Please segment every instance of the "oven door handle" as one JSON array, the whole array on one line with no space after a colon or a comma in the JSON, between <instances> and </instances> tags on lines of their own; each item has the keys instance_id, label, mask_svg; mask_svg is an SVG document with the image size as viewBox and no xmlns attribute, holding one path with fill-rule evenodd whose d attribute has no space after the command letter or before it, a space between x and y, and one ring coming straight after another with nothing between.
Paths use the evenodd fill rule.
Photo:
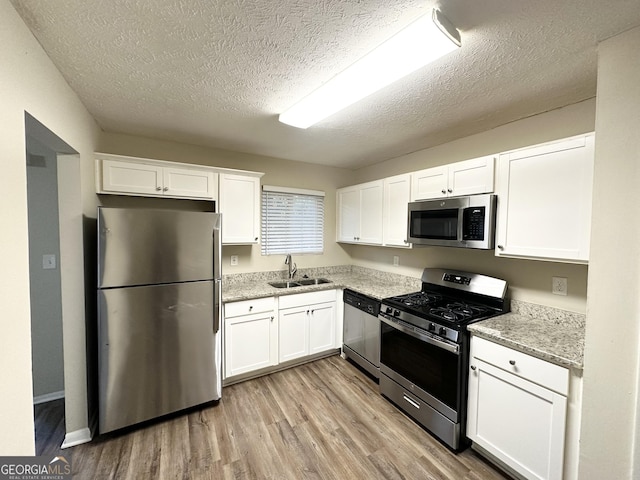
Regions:
<instances>
[{"instance_id":1,"label":"oven door handle","mask_svg":"<svg viewBox=\"0 0 640 480\"><path fill-rule=\"evenodd\" d=\"M388 325L413 337L437 347L442 348L459 356L460 352L459 345L453 345L420 333L408 328L401 324L389 319L380 314L379 319Z\"/></svg>"}]
</instances>

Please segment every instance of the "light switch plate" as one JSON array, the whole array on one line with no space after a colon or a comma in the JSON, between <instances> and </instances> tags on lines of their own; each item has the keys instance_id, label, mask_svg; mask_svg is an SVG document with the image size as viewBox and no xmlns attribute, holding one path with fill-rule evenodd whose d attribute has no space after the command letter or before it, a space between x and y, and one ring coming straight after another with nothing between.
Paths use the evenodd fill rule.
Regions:
<instances>
[{"instance_id":1,"label":"light switch plate","mask_svg":"<svg viewBox=\"0 0 640 480\"><path fill-rule=\"evenodd\" d=\"M237 266L239 261L238 255L231 255L230 260L230 265L233 266Z\"/></svg>"},{"instance_id":2,"label":"light switch plate","mask_svg":"<svg viewBox=\"0 0 640 480\"><path fill-rule=\"evenodd\" d=\"M393 256L393 265L395 266L399 266L399 256Z\"/></svg>"},{"instance_id":3,"label":"light switch plate","mask_svg":"<svg viewBox=\"0 0 640 480\"><path fill-rule=\"evenodd\" d=\"M42 258L42 268L45 269L56 269L56 255L52 254L44 254Z\"/></svg>"}]
</instances>

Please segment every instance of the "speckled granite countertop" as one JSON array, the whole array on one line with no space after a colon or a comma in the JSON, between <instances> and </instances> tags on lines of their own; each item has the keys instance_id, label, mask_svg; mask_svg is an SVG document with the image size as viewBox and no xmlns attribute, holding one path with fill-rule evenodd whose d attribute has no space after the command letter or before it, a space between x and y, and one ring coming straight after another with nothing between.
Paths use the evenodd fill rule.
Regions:
<instances>
[{"instance_id":1,"label":"speckled granite countertop","mask_svg":"<svg viewBox=\"0 0 640 480\"><path fill-rule=\"evenodd\" d=\"M585 315L544 306L511 300L511 313L496 317L470 325L468 329L475 335L523 352L561 366L582 370L583 363ZM299 270L296 279L306 275L310 278L328 278L332 283L281 289L270 286L268 282L281 281L286 278L286 271L279 271L226 275L223 280L222 299L224 303L266 297L287 295L340 288L349 288L374 298L379 299L420 290L422 281L418 278L414 278L356 266L339 266Z\"/></svg>"},{"instance_id":2,"label":"speckled granite countertop","mask_svg":"<svg viewBox=\"0 0 640 480\"><path fill-rule=\"evenodd\" d=\"M420 279L354 266L338 266L299 270L296 279L301 278L306 275L310 278L328 278L332 283L281 289L270 286L267 282L280 281L286 278L286 271L264 272L252 274L226 275L223 280L222 299L224 303L257 298L295 294L307 292L340 288L349 288L374 298L379 299L420 290L421 286Z\"/></svg>"},{"instance_id":3,"label":"speckled granite countertop","mask_svg":"<svg viewBox=\"0 0 640 480\"><path fill-rule=\"evenodd\" d=\"M470 325L468 329L475 335L564 367L582 370L583 366L584 337L585 327L585 315L544 306L511 300L511 313L496 317Z\"/></svg>"}]
</instances>

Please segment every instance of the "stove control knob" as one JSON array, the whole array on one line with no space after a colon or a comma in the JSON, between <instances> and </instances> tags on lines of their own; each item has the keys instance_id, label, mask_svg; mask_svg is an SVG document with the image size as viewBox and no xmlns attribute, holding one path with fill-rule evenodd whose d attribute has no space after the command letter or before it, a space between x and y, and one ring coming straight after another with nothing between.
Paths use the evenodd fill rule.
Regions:
<instances>
[{"instance_id":1,"label":"stove control knob","mask_svg":"<svg viewBox=\"0 0 640 480\"><path fill-rule=\"evenodd\" d=\"M390 307L386 307L385 313L387 314L391 314L392 312L392 308Z\"/></svg>"},{"instance_id":2,"label":"stove control knob","mask_svg":"<svg viewBox=\"0 0 640 480\"><path fill-rule=\"evenodd\" d=\"M393 316L396 317L398 317L399 316L401 312L398 310L394 310L393 312Z\"/></svg>"},{"instance_id":3,"label":"stove control knob","mask_svg":"<svg viewBox=\"0 0 640 480\"><path fill-rule=\"evenodd\" d=\"M430 323L428 326L428 331L435 331L435 327L436 328L434 323Z\"/></svg>"},{"instance_id":4,"label":"stove control knob","mask_svg":"<svg viewBox=\"0 0 640 480\"><path fill-rule=\"evenodd\" d=\"M439 334L444 336L445 334L446 336L447 331L448 330L444 327L440 327L439 332Z\"/></svg>"}]
</instances>

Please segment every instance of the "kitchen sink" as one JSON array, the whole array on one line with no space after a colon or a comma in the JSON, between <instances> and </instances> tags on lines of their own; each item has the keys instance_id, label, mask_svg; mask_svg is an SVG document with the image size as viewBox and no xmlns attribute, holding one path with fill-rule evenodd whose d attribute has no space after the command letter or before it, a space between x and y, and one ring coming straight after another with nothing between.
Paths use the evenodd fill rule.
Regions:
<instances>
[{"instance_id":1,"label":"kitchen sink","mask_svg":"<svg viewBox=\"0 0 640 480\"><path fill-rule=\"evenodd\" d=\"M325 278L316 278L314 279L302 279L298 280L298 283L304 286L311 285L316 285L330 283L332 281Z\"/></svg>"},{"instance_id":2,"label":"kitchen sink","mask_svg":"<svg viewBox=\"0 0 640 480\"><path fill-rule=\"evenodd\" d=\"M276 288L289 288L301 286L301 283L290 281L283 281L281 282L269 282L269 286L270 285Z\"/></svg>"},{"instance_id":3,"label":"kitchen sink","mask_svg":"<svg viewBox=\"0 0 640 480\"><path fill-rule=\"evenodd\" d=\"M310 278L305 279L301 279L294 281L269 282L269 285L276 288L290 288L302 286L317 285L331 283L331 280L324 278Z\"/></svg>"}]
</instances>

